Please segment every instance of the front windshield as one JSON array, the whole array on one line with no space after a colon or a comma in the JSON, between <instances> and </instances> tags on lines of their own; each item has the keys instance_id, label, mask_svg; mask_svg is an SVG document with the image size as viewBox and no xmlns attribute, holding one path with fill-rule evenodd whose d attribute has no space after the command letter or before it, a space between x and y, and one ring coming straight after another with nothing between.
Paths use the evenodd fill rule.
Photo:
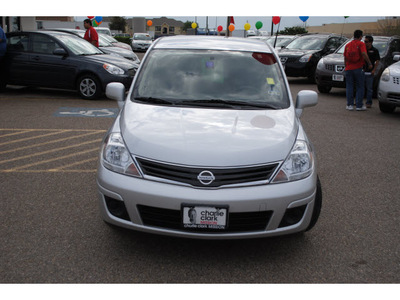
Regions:
<instances>
[{"instance_id":1,"label":"front windshield","mask_svg":"<svg viewBox=\"0 0 400 300\"><path fill-rule=\"evenodd\" d=\"M383 40L376 40L374 41L373 42L373 47L375 47L379 52L379 54L381 57L385 55L386 51L387 51L388 45L387 41ZM340 54L344 54L345 46L351 41L348 41L339 48L336 52L336 53Z\"/></svg>"},{"instance_id":2,"label":"front windshield","mask_svg":"<svg viewBox=\"0 0 400 300\"><path fill-rule=\"evenodd\" d=\"M286 46L293 40L293 37L289 37L279 36L276 38L277 37L272 37L267 40L268 44L272 46L274 46L276 39L276 43L275 47L279 47Z\"/></svg>"},{"instance_id":3,"label":"front windshield","mask_svg":"<svg viewBox=\"0 0 400 300\"><path fill-rule=\"evenodd\" d=\"M133 39L136 40L151 40L151 36L147 34L137 34L139 35L134 35Z\"/></svg>"},{"instance_id":4,"label":"front windshield","mask_svg":"<svg viewBox=\"0 0 400 300\"><path fill-rule=\"evenodd\" d=\"M326 39L325 38L315 37L311 37L303 36L305 37L300 37L292 41L286 48L288 49L309 50L323 50Z\"/></svg>"},{"instance_id":5,"label":"front windshield","mask_svg":"<svg viewBox=\"0 0 400 300\"><path fill-rule=\"evenodd\" d=\"M85 40L77 36L68 34L60 34L56 37L61 40L70 51L76 55L88 55L103 54L103 52L99 49Z\"/></svg>"},{"instance_id":6,"label":"front windshield","mask_svg":"<svg viewBox=\"0 0 400 300\"><path fill-rule=\"evenodd\" d=\"M253 105L260 109L271 108L289 108L289 100L286 89L285 82L275 57L269 53L259 53L232 51L188 50L153 50L148 56L136 82L132 96L133 101L148 99L158 99L167 100L176 105L193 105L197 106L201 103L206 103L204 107L213 102L227 101L231 104L240 104L246 107Z\"/></svg>"}]
</instances>

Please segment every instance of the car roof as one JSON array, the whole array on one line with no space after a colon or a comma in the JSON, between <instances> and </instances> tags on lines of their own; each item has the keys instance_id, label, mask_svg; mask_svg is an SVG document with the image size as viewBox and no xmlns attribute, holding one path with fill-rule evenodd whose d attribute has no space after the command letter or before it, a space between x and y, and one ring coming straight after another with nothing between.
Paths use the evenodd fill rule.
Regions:
<instances>
[{"instance_id":1,"label":"car roof","mask_svg":"<svg viewBox=\"0 0 400 300\"><path fill-rule=\"evenodd\" d=\"M268 45L260 40L243 38L212 36L175 36L173 37L162 37L156 40L154 47L156 49L182 49L205 50L227 50L240 51L259 52L263 52L272 53L272 48Z\"/></svg>"},{"instance_id":2,"label":"car roof","mask_svg":"<svg viewBox=\"0 0 400 300\"><path fill-rule=\"evenodd\" d=\"M29 34L33 33L36 34L42 34L54 36L55 35L64 35L71 36L71 33L66 31L50 30L39 30L37 31L22 31L10 32L6 34L8 35L12 35Z\"/></svg>"}]
</instances>

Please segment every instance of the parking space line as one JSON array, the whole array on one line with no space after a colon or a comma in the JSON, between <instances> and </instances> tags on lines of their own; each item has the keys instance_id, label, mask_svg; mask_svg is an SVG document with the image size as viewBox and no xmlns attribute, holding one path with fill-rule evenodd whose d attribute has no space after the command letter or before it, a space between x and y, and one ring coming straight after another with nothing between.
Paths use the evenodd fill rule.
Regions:
<instances>
[{"instance_id":1,"label":"parking space line","mask_svg":"<svg viewBox=\"0 0 400 300\"><path fill-rule=\"evenodd\" d=\"M105 131L95 131L91 132L80 135L64 138L50 141L37 144L35 144L14 149L4 151L0 151L0 154L4 154L18 151L41 146L59 142L78 138L82 137L96 134L104 132Z\"/></svg>"},{"instance_id":2,"label":"parking space line","mask_svg":"<svg viewBox=\"0 0 400 300\"><path fill-rule=\"evenodd\" d=\"M7 137L11 136L16 135L27 133L33 131L31 130L27 129L29 130L25 130L12 133L1 135L0 134L0 138Z\"/></svg>"},{"instance_id":3,"label":"parking space line","mask_svg":"<svg viewBox=\"0 0 400 300\"><path fill-rule=\"evenodd\" d=\"M15 140L7 142L0 143L0 146L5 145L7 145L20 142L26 141L34 139L39 138L50 136L60 134L67 132L69 132L69 130L62 130L60 131L54 132L41 135L37 136L30 137L17 140Z\"/></svg>"},{"instance_id":4,"label":"parking space line","mask_svg":"<svg viewBox=\"0 0 400 300\"><path fill-rule=\"evenodd\" d=\"M68 158L96 151L96 152L100 151L98 147L84 151L78 152L79 153L74 153L67 155L47 160L34 163L28 164L18 167L10 169L4 170L2 171L8 173L8 172L12 172L39 165L51 162Z\"/></svg>"}]
</instances>

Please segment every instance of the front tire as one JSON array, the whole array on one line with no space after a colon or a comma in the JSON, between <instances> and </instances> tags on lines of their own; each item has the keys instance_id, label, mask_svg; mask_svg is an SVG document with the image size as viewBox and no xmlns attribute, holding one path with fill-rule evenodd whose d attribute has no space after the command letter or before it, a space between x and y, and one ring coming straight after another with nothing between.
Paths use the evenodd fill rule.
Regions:
<instances>
[{"instance_id":1,"label":"front tire","mask_svg":"<svg viewBox=\"0 0 400 300\"><path fill-rule=\"evenodd\" d=\"M332 87L328 86L326 86L318 85L317 87L319 92L322 93L329 93L331 91Z\"/></svg>"},{"instance_id":2,"label":"front tire","mask_svg":"<svg viewBox=\"0 0 400 300\"><path fill-rule=\"evenodd\" d=\"M391 104L379 102L379 107L381 112L386 113L393 113L396 107L396 106Z\"/></svg>"},{"instance_id":3,"label":"front tire","mask_svg":"<svg viewBox=\"0 0 400 300\"><path fill-rule=\"evenodd\" d=\"M98 98L102 95L102 90L100 82L97 78L96 76L89 74L81 76L78 80L77 85L77 90L80 95L83 99L89 100L93 100Z\"/></svg>"}]
</instances>

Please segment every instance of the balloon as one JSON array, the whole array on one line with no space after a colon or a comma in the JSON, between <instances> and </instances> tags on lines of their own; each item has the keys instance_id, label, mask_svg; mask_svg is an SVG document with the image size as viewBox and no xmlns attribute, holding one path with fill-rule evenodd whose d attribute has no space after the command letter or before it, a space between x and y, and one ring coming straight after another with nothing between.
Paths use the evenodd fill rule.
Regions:
<instances>
[{"instance_id":1,"label":"balloon","mask_svg":"<svg viewBox=\"0 0 400 300\"><path fill-rule=\"evenodd\" d=\"M256 24L256 29L258 30L262 28L263 27L263 23L260 21L259 20Z\"/></svg>"},{"instance_id":2,"label":"balloon","mask_svg":"<svg viewBox=\"0 0 400 300\"><path fill-rule=\"evenodd\" d=\"M92 23L93 28L94 27L98 27L98 23L94 20Z\"/></svg>"},{"instance_id":3,"label":"balloon","mask_svg":"<svg viewBox=\"0 0 400 300\"><path fill-rule=\"evenodd\" d=\"M301 16L299 17L301 21L306 22L307 21L309 17L307 16Z\"/></svg>"},{"instance_id":4,"label":"balloon","mask_svg":"<svg viewBox=\"0 0 400 300\"><path fill-rule=\"evenodd\" d=\"M224 29L223 28L221 25L217 27L218 32L220 32Z\"/></svg>"},{"instance_id":5,"label":"balloon","mask_svg":"<svg viewBox=\"0 0 400 300\"><path fill-rule=\"evenodd\" d=\"M251 27L252 26L248 23L247 22L244 26L244 28L246 31L250 29Z\"/></svg>"},{"instance_id":6,"label":"balloon","mask_svg":"<svg viewBox=\"0 0 400 300\"><path fill-rule=\"evenodd\" d=\"M95 19L98 24L100 24L101 23L103 18L100 16L96 16Z\"/></svg>"},{"instance_id":7,"label":"balloon","mask_svg":"<svg viewBox=\"0 0 400 300\"><path fill-rule=\"evenodd\" d=\"M235 26L232 24L230 24L229 27L228 26L230 32L233 32L235 30Z\"/></svg>"},{"instance_id":8,"label":"balloon","mask_svg":"<svg viewBox=\"0 0 400 300\"><path fill-rule=\"evenodd\" d=\"M147 22L147 26L151 27L153 23L151 20L148 20Z\"/></svg>"},{"instance_id":9,"label":"balloon","mask_svg":"<svg viewBox=\"0 0 400 300\"><path fill-rule=\"evenodd\" d=\"M281 18L278 16L274 16L272 19L273 24L277 25L280 21Z\"/></svg>"},{"instance_id":10,"label":"balloon","mask_svg":"<svg viewBox=\"0 0 400 300\"><path fill-rule=\"evenodd\" d=\"M194 21L191 25L191 26L193 29L197 28L197 25Z\"/></svg>"},{"instance_id":11,"label":"balloon","mask_svg":"<svg viewBox=\"0 0 400 300\"><path fill-rule=\"evenodd\" d=\"M95 17L93 16L87 16L88 19L93 19Z\"/></svg>"}]
</instances>

